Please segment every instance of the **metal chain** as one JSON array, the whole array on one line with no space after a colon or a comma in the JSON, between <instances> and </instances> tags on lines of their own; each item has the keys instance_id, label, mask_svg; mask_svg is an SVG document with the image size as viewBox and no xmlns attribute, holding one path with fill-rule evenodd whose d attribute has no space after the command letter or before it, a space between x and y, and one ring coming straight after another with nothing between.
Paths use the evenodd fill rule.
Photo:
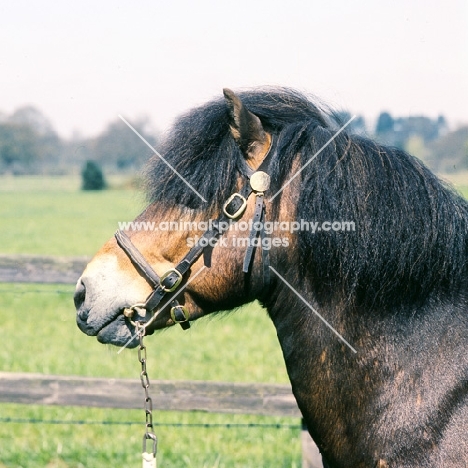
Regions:
<instances>
[{"instance_id":1,"label":"metal chain","mask_svg":"<svg viewBox=\"0 0 468 468\"><path fill-rule=\"evenodd\" d=\"M146 366L147 362L147 356L146 347L143 341L145 333L145 327L140 322L136 322L136 331L139 338L138 359L141 365L140 380L145 393L145 402L144 406L145 412L145 433L143 437L143 446L142 450L143 462L143 468L156 468L157 438L153 431L153 411L152 400L149 394L149 390L150 384ZM147 445L148 440L152 440L152 448L151 452L148 452Z\"/></svg>"}]
</instances>

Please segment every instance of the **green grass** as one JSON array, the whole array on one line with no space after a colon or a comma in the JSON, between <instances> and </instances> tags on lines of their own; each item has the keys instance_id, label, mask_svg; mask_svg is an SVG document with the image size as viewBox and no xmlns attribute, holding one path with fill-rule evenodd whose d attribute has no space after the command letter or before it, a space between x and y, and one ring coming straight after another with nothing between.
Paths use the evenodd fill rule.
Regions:
<instances>
[{"instance_id":1,"label":"green grass","mask_svg":"<svg viewBox=\"0 0 468 468\"><path fill-rule=\"evenodd\" d=\"M131 220L143 207L142 196L135 192L114 190L95 193L84 193L78 190L78 180L69 178L23 178L0 180L0 216L2 227L0 253L18 253L64 255L91 255L117 230L117 221ZM0 332L2 339L0 350L0 371L107 377L138 378L140 367L135 349L118 354L116 348L102 345L81 333L76 326L72 299L73 287L68 285L0 284ZM231 314L198 321L187 332L175 327L147 338L149 379L207 380L284 383L288 381L274 327L259 305L251 305ZM3 422L0 426L0 467L47 468L127 466L140 466L141 443L144 427L144 411L137 411L8 404L0 404L0 418L19 418L43 420L141 422L135 425L86 425ZM155 430L159 438L158 465L165 468L300 467L299 429L295 428L252 428L173 427L169 424L236 424L262 424L299 425L298 419L197 413L156 412L155 423L163 424ZM143 391L139 386L134 391L141 392L143 408Z\"/></svg>"},{"instance_id":2,"label":"green grass","mask_svg":"<svg viewBox=\"0 0 468 468\"><path fill-rule=\"evenodd\" d=\"M12 418L22 417L49 420L60 418L67 421L86 420L116 422L116 425L64 425L7 423L0 433L1 459L0 466L23 467L58 467L89 468L141 466L142 426L137 424L125 425L120 423L137 422L142 418L138 411L91 409L64 407L56 408L36 406L9 405L5 415ZM170 424L234 424L272 424L272 418L232 415L207 415L200 413L158 413L158 426L155 430L158 436L158 466L166 468L192 467L196 468L235 467L249 467L299 468L299 431L294 428L248 427L234 428L222 427L210 428L174 427ZM291 422L277 417L274 422L285 425ZM18 438L13 444L11 437L12 431Z\"/></svg>"},{"instance_id":3,"label":"green grass","mask_svg":"<svg viewBox=\"0 0 468 468\"><path fill-rule=\"evenodd\" d=\"M466 198L468 198L468 171L461 171L456 173L450 174L439 174L439 177L450 184L454 189L460 193Z\"/></svg>"},{"instance_id":4,"label":"green grass","mask_svg":"<svg viewBox=\"0 0 468 468\"><path fill-rule=\"evenodd\" d=\"M465 198L468 198L468 186L461 186L457 187L457 189Z\"/></svg>"},{"instance_id":5,"label":"green grass","mask_svg":"<svg viewBox=\"0 0 468 468\"><path fill-rule=\"evenodd\" d=\"M105 241L110 238L118 227L118 221L130 221L144 208L143 196L138 192L127 190L110 190L94 192L84 192L79 190L79 180L67 177L63 180L59 178L40 179L28 177L15 182L0 179L0 217L2 224L2 241L0 245L0 253L18 253L60 255L68 256L77 255L93 255Z\"/></svg>"}]
</instances>

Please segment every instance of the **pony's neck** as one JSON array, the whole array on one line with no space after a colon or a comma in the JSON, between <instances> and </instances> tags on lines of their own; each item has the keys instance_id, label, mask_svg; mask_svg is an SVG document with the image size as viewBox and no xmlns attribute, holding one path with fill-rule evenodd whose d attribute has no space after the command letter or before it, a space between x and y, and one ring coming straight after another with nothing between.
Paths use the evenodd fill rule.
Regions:
<instances>
[{"instance_id":1,"label":"pony's neck","mask_svg":"<svg viewBox=\"0 0 468 468\"><path fill-rule=\"evenodd\" d=\"M339 391L344 387L349 367L346 362L355 358L352 351L340 344L332 333L313 312L300 300L287 293L276 296L274 305L268 307L269 314L275 326L294 395L311 434L323 454L329 449L333 454L336 445L340 445L344 453L352 453L354 441L349 439L345 434L346 426L341 414L344 409L340 407ZM343 369L341 373L329 364L344 361ZM321 312L331 322L336 322L329 314L329 310ZM340 331L344 333L342 322ZM352 463L348 466L360 466Z\"/></svg>"},{"instance_id":2,"label":"pony's neck","mask_svg":"<svg viewBox=\"0 0 468 468\"><path fill-rule=\"evenodd\" d=\"M401 446L414 437L415 423L424 428L433 416L428 401L441 401L448 388L457 386L457 376L453 371L453 363L458 361L468 347L468 324L462 298L452 304L431 303L413 314L399 314L374 317L338 303L326 308L319 308L311 302L323 318L356 349L356 354L345 344L296 296L286 286L279 284L266 305L277 332L295 397L313 438L332 466L345 466L362 467L375 466L383 454L398 465ZM438 382L433 381L434 360L437 355ZM308 291L297 291L309 302ZM386 427L385 421L392 421L392 431ZM455 401L449 411L456 411L458 401ZM361 434L372 434L365 441ZM421 446L414 450L426 450ZM442 356L439 349L445 349ZM421 402L422 394L426 401ZM432 333L433 339L427 339Z\"/></svg>"}]
</instances>

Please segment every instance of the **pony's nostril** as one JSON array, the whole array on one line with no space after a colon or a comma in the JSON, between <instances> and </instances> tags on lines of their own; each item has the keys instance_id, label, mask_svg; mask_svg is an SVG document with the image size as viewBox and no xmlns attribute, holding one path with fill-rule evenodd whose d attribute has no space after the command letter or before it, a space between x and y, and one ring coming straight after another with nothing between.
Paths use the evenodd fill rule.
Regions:
<instances>
[{"instance_id":1,"label":"pony's nostril","mask_svg":"<svg viewBox=\"0 0 468 468\"><path fill-rule=\"evenodd\" d=\"M78 311L83 303L84 303L86 295L86 289L84 283L80 279L77 284L74 296L74 301L75 307Z\"/></svg>"}]
</instances>

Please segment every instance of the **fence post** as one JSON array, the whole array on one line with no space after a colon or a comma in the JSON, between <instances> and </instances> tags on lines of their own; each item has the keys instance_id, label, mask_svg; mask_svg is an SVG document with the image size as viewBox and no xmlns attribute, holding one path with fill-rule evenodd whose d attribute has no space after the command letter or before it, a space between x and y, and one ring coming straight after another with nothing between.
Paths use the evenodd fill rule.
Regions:
<instances>
[{"instance_id":1,"label":"fence post","mask_svg":"<svg viewBox=\"0 0 468 468\"><path fill-rule=\"evenodd\" d=\"M302 450L302 468L323 468L322 459L319 451L308 431L307 426L303 418L302 420L301 440Z\"/></svg>"}]
</instances>

